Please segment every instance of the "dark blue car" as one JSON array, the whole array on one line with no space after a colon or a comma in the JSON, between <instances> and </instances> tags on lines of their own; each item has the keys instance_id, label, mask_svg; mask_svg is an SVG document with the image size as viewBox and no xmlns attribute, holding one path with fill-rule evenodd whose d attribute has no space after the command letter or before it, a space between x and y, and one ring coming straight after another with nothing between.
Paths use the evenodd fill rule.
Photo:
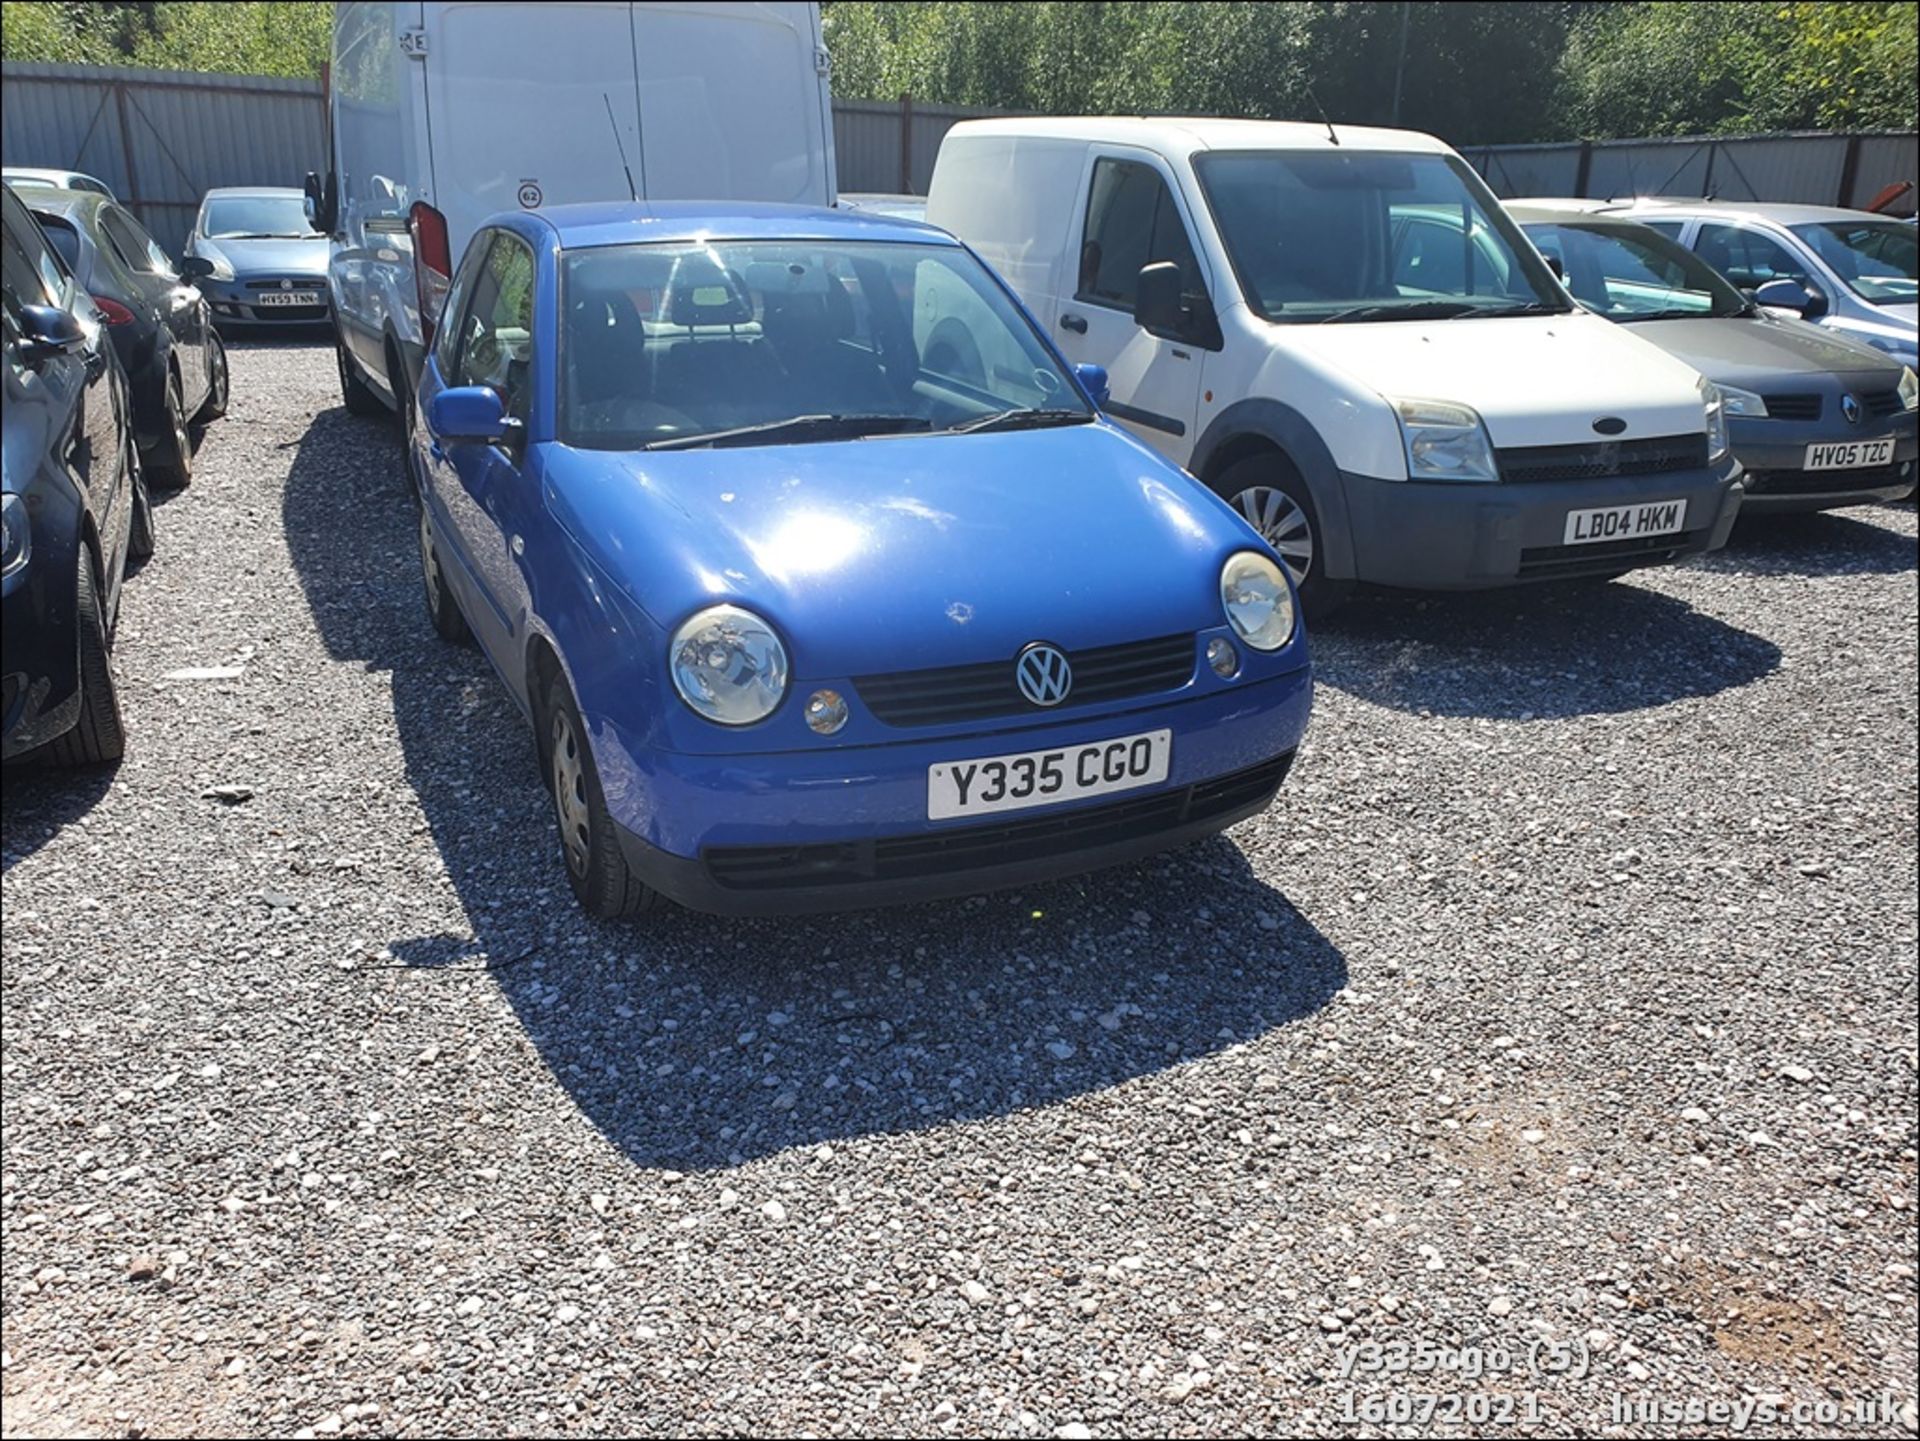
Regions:
<instances>
[{"instance_id":1,"label":"dark blue car","mask_svg":"<svg viewBox=\"0 0 1920 1441\"><path fill-rule=\"evenodd\" d=\"M948 234L907 220L799 208L618 205L499 215L478 232L455 278L418 385L414 451L426 600L442 636L477 640L535 726L574 891L594 915L632 914L662 896L721 914L815 910L976 892L1127 860L1216 831L1267 806L1288 771L1309 719L1311 672L1292 590L1275 556L1223 501L1098 415L1103 374L1071 371L999 279Z\"/></svg>"}]
</instances>

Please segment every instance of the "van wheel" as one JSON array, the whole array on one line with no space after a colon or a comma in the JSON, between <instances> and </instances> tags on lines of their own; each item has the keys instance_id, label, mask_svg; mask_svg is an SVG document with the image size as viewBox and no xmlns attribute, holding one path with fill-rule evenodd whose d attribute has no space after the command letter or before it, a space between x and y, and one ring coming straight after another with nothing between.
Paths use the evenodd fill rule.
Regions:
<instances>
[{"instance_id":1,"label":"van wheel","mask_svg":"<svg viewBox=\"0 0 1920 1441\"><path fill-rule=\"evenodd\" d=\"M359 375L349 354L343 339L336 326L335 337L336 361L344 404L350 415L365 417L379 415L385 408L380 398Z\"/></svg>"},{"instance_id":2,"label":"van wheel","mask_svg":"<svg viewBox=\"0 0 1920 1441\"><path fill-rule=\"evenodd\" d=\"M563 676L554 678L542 715L548 776L563 859L573 891L584 910L599 919L619 919L652 910L661 897L632 874L615 834L581 718Z\"/></svg>"},{"instance_id":3,"label":"van wheel","mask_svg":"<svg viewBox=\"0 0 1920 1441\"><path fill-rule=\"evenodd\" d=\"M191 480L193 461L193 444L185 410L181 384L177 373L169 372L164 410L163 433L154 449L152 473L163 485L173 488L185 487Z\"/></svg>"},{"instance_id":4,"label":"van wheel","mask_svg":"<svg viewBox=\"0 0 1920 1441\"><path fill-rule=\"evenodd\" d=\"M1278 554L1294 582L1304 609L1310 616L1323 617L1339 607L1351 595L1352 583L1332 580L1324 574L1324 534L1309 488L1293 469L1275 456L1253 456L1233 464L1212 483L1216 492L1226 499Z\"/></svg>"},{"instance_id":5,"label":"van wheel","mask_svg":"<svg viewBox=\"0 0 1920 1441\"><path fill-rule=\"evenodd\" d=\"M428 611L435 631L443 639L456 644L466 644L472 640L472 633L456 602L446 588L427 506L419 506L418 533L424 592Z\"/></svg>"},{"instance_id":6,"label":"van wheel","mask_svg":"<svg viewBox=\"0 0 1920 1441\"><path fill-rule=\"evenodd\" d=\"M193 418L194 425L204 425L226 416L230 398L230 380L227 352L222 338L216 332L211 335L211 348L209 356L209 386L207 395L200 409Z\"/></svg>"},{"instance_id":7,"label":"van wheel","mask_svg":"<svg viewBox=\"0 0 1920 1441\"><path fill-rule=\"evenodd\" d=\"M60 766L89 766L118 762L124 755L125 731L110 662L105 618L88 548L79 547L77 583L78 668L81 697L80 715L72 729L48 743L48 758Z\"/></svg>"}]
</instances>

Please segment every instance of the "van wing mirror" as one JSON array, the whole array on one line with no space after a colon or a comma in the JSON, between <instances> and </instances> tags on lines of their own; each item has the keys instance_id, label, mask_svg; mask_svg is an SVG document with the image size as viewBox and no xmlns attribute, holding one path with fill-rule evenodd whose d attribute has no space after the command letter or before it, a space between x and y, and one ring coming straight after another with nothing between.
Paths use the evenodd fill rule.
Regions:
<instances>
[{"instance_id":1,"label":"van wing mirror","mask_svg":"<svg viewBox=\"0 0 1920 1441\"><path fill-rule=\"evenodd\" d=\"M316 172L308 171L303 185L304 197L304 211L308 224L317 232L331 234L334 230L337 217L337 193L333 173L329 172L324 178Z\"/></svg>"},{"instance_id":2,"label":"van wing mirror","mask_svg":"<svg viewBox=\"0 0 1920 1441\"><path fill-rule=\"evenodd\" d=\"M1184 328L1185 315L1182 305L1182 278L1178 265L1170 260L1144 265L1137 274L1133 315L1134 322L1149 333L1178 337Z\"/></svg>"}]
</instances>

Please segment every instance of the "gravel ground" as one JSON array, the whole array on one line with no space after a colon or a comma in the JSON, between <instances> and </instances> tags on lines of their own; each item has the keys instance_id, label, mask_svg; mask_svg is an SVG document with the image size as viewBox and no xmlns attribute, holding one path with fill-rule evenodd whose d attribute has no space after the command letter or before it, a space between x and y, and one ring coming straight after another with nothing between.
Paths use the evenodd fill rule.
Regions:
<instances>
[{"instance_id":1,"label":"gravel ground","mask_svg":"<svg viewBox=\"0 0 1920 1441\"><path fill-rule=\"evenodd\" d=\"M4 1387L7 1434L911 1433L916 1434L1715 1432L1614 1406L1893 1397L1894 1416L1844 1434L1912 1434L1916 1367L1916 525L1912 504L1745 527L1725 556L1603 587L1359 604L1315 638L1322 685L1308 746L1276 809L1224 837L1128 870L960 903L787 922L727 923L676 912L632 928L583 921L564 883L528 734L478 654L436 642L420 605L412 528L387 431L342 411L325 348L235 347L233 414L208 435L195 484L160 508L160 554L128 587L116 652L133 745L114 777L10 776L4 806ZM1368 1423L1382 1397L1517 1408L1512 1425ZM1391 1374L1393 1342L1454 1348L1431 1374ZM237 680L169 680L180 667L239 665ZM1752 1434L1837 1434L1790 1418Z\"/></svg>"}]
</instances>

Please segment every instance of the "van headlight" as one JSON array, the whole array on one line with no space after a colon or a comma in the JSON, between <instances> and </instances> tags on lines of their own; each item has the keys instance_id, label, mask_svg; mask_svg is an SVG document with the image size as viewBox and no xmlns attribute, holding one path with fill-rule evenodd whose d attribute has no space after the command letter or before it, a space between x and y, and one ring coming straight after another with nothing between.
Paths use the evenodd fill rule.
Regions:
<instances>
[{"instance_id":1,"label":"van headlight","mask_svg":"<svg viewBox=\"0 0 1920 1441\"><path fill-rule=\"evenodd\" d=\"M1296 621L1295 607L1289 583L1278 565L1260 553L1244 551L1232 555L1223 566L1220 580L1222 607L1235 632L1249 645L1261 651L1273 651L1283 647L1293 635Z\"/></svg>"},{"instance_id":2,"label":"van headlight","mask_svg":"<svg viewBox=\"0 0 1920 1441\"><path fill-rule=\"evenodd\" d=\"M788 685L788 657L774 629L753 613L733 605L717 605L696 613L675 631L668 656L675 687L690 709L721 725L749 725L766 717L780 704Z\"/></svg>"},{"instance_id":3,"label":"van headlight","mask_svg":"<svg viewBox=\"0 0 1920 1441\"><path fill-rule=\"evenodd\" d=\"M1730 447L1726 407L1721 389L1703 376L1698 383L1704 408L1709 465L1727 457Z\"/></svg>"},{"instance_id":4,"label":"van headlight","mask_svg":"<svg viewBox=\"0 0 1920 1441\"><path fill-rule=\"evenodd\" d=\"M1481 418L1473 408L1452 402L1422 399L1396 399L1391 401L1402 432L1409 477L1414 480L1471 482L1493 482L1499 479L1493 448Z\"/></svg>"},{"instance_id":5,"label":"van headlight","mask_svg":"<svg viewBox=\"0 0 1920 1441\"><path fill-rule=\"evenodd\" d=\"M1911 412L1920 406L1920 380L1916 379L1915 371L1910 367L1903 367L1897 389L1902 408Z\"/></svg>"},{"instance_id":6,"label":"van headlight","mask_svg":"<svg viewBox=\"0 0 1920 1441\"><path fill-rule=\"evenodd\" d=\"M0 494L0 575L11 575L27 563L31 552L31 535L26 505L21 496L11 492Z\"/></svg>"},{"instance_id":7,"label":"van headlight","mask_svg":"<svg viewBox=\"0 0 1920 1441\"><path fill-rule=\"evenodd\" d=\"M1764 398L1756 393L1736 387L1722 385L1718 387L1725 415L1747 418L1767 418L1769 414Z\"/></svg>"}]
</instances>

